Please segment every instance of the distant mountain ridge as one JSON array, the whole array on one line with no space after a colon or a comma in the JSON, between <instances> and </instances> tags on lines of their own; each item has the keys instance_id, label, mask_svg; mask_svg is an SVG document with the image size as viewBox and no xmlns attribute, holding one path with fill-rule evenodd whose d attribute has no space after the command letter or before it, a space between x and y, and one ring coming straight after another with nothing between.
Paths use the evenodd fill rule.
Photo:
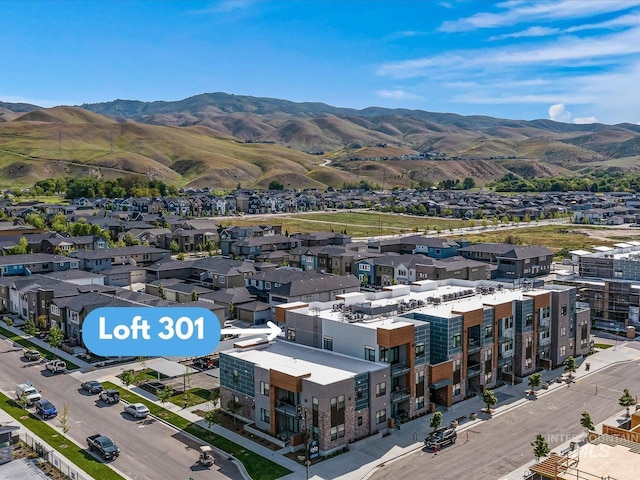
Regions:
<instances>
[{"instance_id":1,"label":"distant mountain ridge","mask_svg":"<svg viewBox=\"0 0 640 480\"><path fill-rule=\"evenodd\" d=\"M529 121L377 107L361 109L341 108L317 102L293 102L286 100L238 95L217 92L198 95L177 101L154 101L118 100L72 107L44 109L28 104L0 103L0 181L5 177L29 180L82 171L107 177L130 172L191 186L217 183L222 188L231 188L237 185L264 187L273 179L295 187L336 187L365 180L384 185L411 186L470 176L481 184L509 173L524 176L565 176L603 172L640 171L640 125L569 124L543 119Z\"/></svg>"}]
</instances>

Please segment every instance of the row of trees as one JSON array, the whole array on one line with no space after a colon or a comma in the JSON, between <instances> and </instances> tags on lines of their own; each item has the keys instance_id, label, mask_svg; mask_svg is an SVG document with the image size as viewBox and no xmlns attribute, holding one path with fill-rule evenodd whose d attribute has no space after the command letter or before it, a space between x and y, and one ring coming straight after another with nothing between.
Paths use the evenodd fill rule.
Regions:
<instances>
[{"instance_id":1,"label":"row of trees","mask_svg":"<svg viewBox=\"0 0 640 480\"><path fill-rule=\"evenodd\" d=\"M625 192L635 192L640 191L640 175L633 173L605 173L566 178L562 177L521 177L509 172L494 184L488 183L487 186L494 187L496 192L546 192L550 191L565 192L569 191L612 192L616 191Z\"/></svg>"},{"instance_id":2,"label":"row of trees","mask_svg":"<svg viewBox=\"0 0 640 480\"><path fill-rule=\"evenodd\" d=\"M178 195L178 187L169 185L160 180L142 180L133 176L108 180L88 176L78 178L68 177L61 179L47 179L37 182L31 192L37 195L56 195L64 193L65 197L69 199L80 197L93 198L97 197L120 198L127 196L140 197L148 196L153 197L170 195L174 196Z\"/></svg>"}]
</instances>

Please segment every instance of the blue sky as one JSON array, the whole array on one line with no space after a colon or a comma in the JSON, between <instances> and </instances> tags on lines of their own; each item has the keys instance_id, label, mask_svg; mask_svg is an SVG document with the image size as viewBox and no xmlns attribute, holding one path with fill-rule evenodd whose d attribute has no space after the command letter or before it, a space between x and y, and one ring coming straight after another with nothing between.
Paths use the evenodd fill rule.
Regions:
<instances>
[{"instance_id":1,"label":"blue sky","mask_svg":"<svg viewBox=\"0 0 640 480\"><path fill-rule=\"evenodd\" d=\"M1 47L0 101L33 103L41 106L74 105L119 99L151 100L176 100L207 92L221 92L291 100L323 102L335 106L358 108L376 106L523 119L549 118L570 123L640 123L640 0L509 0L502 2L476 1L375 1L355 0L333 1L239 0L217 1L22 1L0 0Z\"/></svg>"}]
</instances>

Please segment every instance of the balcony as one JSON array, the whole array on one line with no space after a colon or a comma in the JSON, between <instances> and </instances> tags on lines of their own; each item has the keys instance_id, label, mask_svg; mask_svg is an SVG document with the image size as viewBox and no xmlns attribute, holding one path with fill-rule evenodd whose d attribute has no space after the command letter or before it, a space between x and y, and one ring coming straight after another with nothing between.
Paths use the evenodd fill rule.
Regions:
<instances>
[{"instance_id":1,"label":"balcony","mask_svg":"<svg viewBox=\"0 0 640 480\"><path fill-rule=\"evenodd\" d=\"M506 365L512 365L513 355L509 355L511 356L502 356L498 358L498 367L502 367Z\"/></svg>"},{"instance_id":2,"label":"balcony","mask_svg":"<svg viewBox=\"0 0 640 480\"><path fill-rule=\"evenodd\" d=\"M480 339L470 338L469 337L467 349L467 353L470 354L479 351L482 347Z\"/></svg>"},{"instance_id":3,"label":"balcony","mask_svg":"<svg viewBox=\"0 0 640 480\"><path fill-rule=\"evenodd\" d=\"M482 365L480 364L470 364L467 369L467 377L471 377L479 375L482 371Z\"/></svg>"},{"instance_id":4,"label":"balcony","mask_svg":"<svg viewBox=\"0 0 640 480\"><path fill-rule=\"evenodd\" d=\"M294 405L287 403L281 402L280 401L276 407L275 406L275 411L284 415L292 417L297 417L298 415L297 407Z\"/></svg>"},{"instance_id":5,"label":"balcony","mask_svg":"<svg viewBox=\"0 0 640 480\"><path fill-rule=\"evenodd\" d=\"M392 392L391 393L391 399L392 403L398 403L404 401L406 401L410 399L410 393L408 389L406 388L401 388Z\"/></svg>"},{"instance_id":6,"label":"balcony","mask_svg":"<svg viewBox=\"0 0 640 480\"><path fill-rule=\"evenodd\" d=\"M392 377L395 377L405 375L409 373L411 368L404 363L399 363L391 366L391 373Z\"/></svg>"}]
</instances>

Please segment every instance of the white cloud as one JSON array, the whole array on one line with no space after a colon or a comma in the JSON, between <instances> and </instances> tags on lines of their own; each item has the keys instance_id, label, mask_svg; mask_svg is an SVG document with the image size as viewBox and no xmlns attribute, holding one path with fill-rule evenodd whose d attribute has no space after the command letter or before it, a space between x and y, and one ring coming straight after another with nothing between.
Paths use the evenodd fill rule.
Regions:
<instances>
[{"instance_id":1,"label":"white cloud","mask_svg":"<svg viewBox=\"0 0 640 480\"><path fill-rule=\"evenodd\" d=\"M460 71L503 69L508 66L525 66L542 65L549 68L551 63L575 66L575 62L582 62L583 66L605 62L612 64L619 62L618 57L640 53L640 27L634 29L602 36L582 38L574 37L565 37L542 44L528 45L523 44L493 48L475 49L453 51L440 55L384 64L378 68L378 74L395 78L408 78L432 75L434 67Z\"/></svg>"},{"instance_id":2,"label":"white cloud","mask_svg":"<svg viewBox=\"0 0 640 480\"><path fill-rule=\"evenodd\" d=\"M423 97L405 91L403 90L398 89L394 90L378 90L376 93L379 97L388 99L401 100L422 100Z\"/></svg>"},{"instance_id":3,"label":"white cloud","mask_svg":"<svg viewBox=\"0 0 640 480\"><path fill-rule=\"evenodd\" d=\"M485 28L494 28L513 25L523 21L529 22L541 20L579 19L596 15L621 11L640 5L640 0L575 1L577 0L563 0L546 2L536 1L508 1L497 5L507 11L496 13L479 12L469 17L457 20L443 22L440 31L451 32L470 31Z\"/></svg>"},{"instance_id":4,"label":"white cloud","mask_svg":"<svg viewBox=\"0 0 640 480\"><path fill-rule=\"evenodd\" d=\"M598 122L596 117L594 116L591 116L587 117L576 117L573 119L573 123L576 124L589 124L596 123Z\"/></svg>"},{"instance_id":5,"label":"white cloud","mask_svg":"<svg viewBox=\"0 0 640 480\"><path fill-rule=\"evenodd\" d=\"M512 38L535 37L549 36L561 32L561 30L557 28L544 27L538 26L534 26L525 30L517 32L495 36L489 38L490 41L502 40Z\"/></svg>"},{"instance_id":6,"label":"white cloud","mask_svg":"<svg viewBox=\"0 0 640 480\"><path fill-rule=\"evenodd\" d=\"M549 118L554 121L563 122L569 122L571 119L571 112L567 111L565 105L560 103L550 106L548 110Z\"/></svg>"}]
</instances>

